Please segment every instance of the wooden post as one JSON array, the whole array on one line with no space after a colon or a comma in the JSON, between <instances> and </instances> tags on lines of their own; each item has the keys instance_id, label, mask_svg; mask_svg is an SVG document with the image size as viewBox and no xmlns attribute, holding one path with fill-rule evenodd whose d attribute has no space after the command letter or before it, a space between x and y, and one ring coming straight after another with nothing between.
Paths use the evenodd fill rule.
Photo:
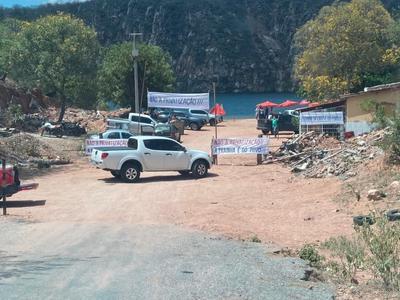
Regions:
<instances>
[{"instance_id":1,"label":"wooden post","mask_svg":"<svg viewBox=\"0 0 400 300\"><path fill-rule=\"evenodd\" d=\"M257 154L257 165L261 165L263 160L262 155L263 154ZM259 134L261 135L258 135L258 138L263 138L263 134Z\"/></svg>"},{"instance_id":2,"label":"wooden post","mask_svg":"<svg viewBox=\"0 0 400 300\"><path fill-rule=\"evenodd\" d=\"M3 195L3 215L5 215L7 214L6 207L6 197L5 193L6 181L6 160L4 159L2 159L2 169L3 175L2 173L3 179L2 189Z\"/></svg>"},{"instance_id":3,"label":"wooden post","mask_svg":"<svg viewBox=\"0 0 400 300\"><path fill-rule=\"evenodd\" d=\"M218 156L217 154L213 154L213 147L214 141L214 137L213 137L211 145L211 150L212 160L214 165L218 165Z\"/></svg>"}]
</instances>

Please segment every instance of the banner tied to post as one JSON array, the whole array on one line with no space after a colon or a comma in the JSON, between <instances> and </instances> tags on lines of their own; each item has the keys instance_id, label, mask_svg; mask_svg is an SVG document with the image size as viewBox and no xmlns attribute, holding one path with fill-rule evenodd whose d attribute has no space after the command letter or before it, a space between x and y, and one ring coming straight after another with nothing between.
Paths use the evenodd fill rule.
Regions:
<instances>
[{"instance_id":1,"label":"banner tied to post","mask_svg":"<svg viewBox=\"0 0 400 300\"><path fill-rule=\"evenodd\" d=\"M128 139L86 139L85 144L85 153L86 155L90 155L93 150L93 149L97 148L106 147L112 148L127 147L128 141Z\"/></svg>"},{"instance_id":2,"label":"banner tied to post","mask_svg":"<svg viewBox=\"0 0 400 300\"><path fill-rule=\"evenodd\" d=\"M212 155L235 154L266 154L269 152L268 145L269 140L266 136L261 138L232 138L218 139L214 139L212 143Z\"/></svg>"},{"instance_id":3,"label":"banner tied to post","mask_svg":"<svg viewBox=\"0 0 400 300\"><path fill-rule=\"evenodd\" d=\"M168 93L152 92L148 92L148 107L155 108L168 108L191 109L200 109L209 110L209 93L195 94L190 94Z\"/></svg>"},{"instance_id":4,"label":"banner tied to post","mask_svg":"<svg viewBox=\"0 0 400 300\"><path fill-rule=\"evenodd\" d=\"M300 125L322 125L326 124L327 125L343 125L344 123L344 119L343 112L302 112L300 115Z\"/></svg>"}]
</instances>

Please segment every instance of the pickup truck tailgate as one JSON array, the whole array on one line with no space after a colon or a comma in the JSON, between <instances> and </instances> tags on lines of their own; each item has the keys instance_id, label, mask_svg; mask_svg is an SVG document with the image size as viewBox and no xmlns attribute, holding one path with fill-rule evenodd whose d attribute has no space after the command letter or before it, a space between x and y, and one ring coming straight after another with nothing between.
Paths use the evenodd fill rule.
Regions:
<instances>
[{"instance_id":1,"label":"pickup truck tailgate","mask_svg":"<svg viewBox=\"0 0 400 300\"><path fill-rule=\"evenodd\" d=\"M93 149L92 154L91 152L91 157L90 159L92 163L93 164L97 166L101 166L103 161L102 156L103 151L102 151L98 149Z\"/></svg>"},{"instance_id":2,"label":"pickup truck tailgate","mask_svg":"<svg viewBox=\"0 0 400 300\"><path fill-rule=\"evenodd\" d=\"M118 167L118 164L122 156L124 155L125 151L129 150L129 148L125 147L106 147L102 148L96 148L92 151L90 160L92 164L99 168L106 169L114 169Z\"/></svg>"}]
</instances>

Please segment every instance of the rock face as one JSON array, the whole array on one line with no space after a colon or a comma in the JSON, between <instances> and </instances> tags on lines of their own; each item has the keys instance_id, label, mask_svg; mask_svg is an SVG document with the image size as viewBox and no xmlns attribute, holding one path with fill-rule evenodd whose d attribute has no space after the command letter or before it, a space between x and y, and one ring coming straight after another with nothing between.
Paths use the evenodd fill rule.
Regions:
<instances>
[{"instance_id":1,"label":"rock face","mask_svg":"<svg viewBox=\"0 0 400 300\"><path fill-rule=\"evenodd\" d=\"M210 89L211 82L217 81L219 91L240 92L290 91L293 87L291 76L293 56L291 48L293 36L297 28L316 15L322 6L332 4L332 0L178 0L98 0L86 2L44 6L34 9L17 8L9 11L0 11L0 17L11 16L26 19L33 19L39 16L62 11L70 13L84 19L86 23L95 27L103 44L109 44L130 39L129 32L143 32L145 42L161 46L171 54L177 78L179 91L204 91ZM385 0L389 7L397 5L394 0Z\"/></svg>"}]
</instances>

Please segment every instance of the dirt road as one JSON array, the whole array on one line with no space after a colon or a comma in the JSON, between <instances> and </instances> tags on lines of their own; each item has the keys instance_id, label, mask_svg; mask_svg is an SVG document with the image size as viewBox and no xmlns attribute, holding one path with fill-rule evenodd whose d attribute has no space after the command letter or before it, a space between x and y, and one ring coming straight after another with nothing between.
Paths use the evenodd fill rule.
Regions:
<instances>
[{"instance_id":1,"label":"dirt road","mask_svg":"<svg viewBox=\"0 0 400 300\"><path fill-rule=\"evenodd\" d=\"M324 284L301 281L306 265L297 259L273 257L267 253L280 246L299 247L305 243L325 239L334 235L351 232L351 218L341 211L336 212L337 206L332 200L340 185L335 179L307 180L294 176L286 169L278 165L256 165L256 156L221 157L218 166L213 167L208 178L197 180L183 177L174 172L160 173L144 173L139 184L122 184L107 172L92 168L86 158L77 158L72 166L55 169L35 180L41 185L38 190L18 194L13 198L27 200L47 200L43 207L9 209L9 216L0 220L3 231L0 249L0 297L10 299L85 299L89 298L106 299L247 299L331 299L334 291ZM253 120L227 121L218 130L218 137L257 137ZM188 131L183 140L187 147L208 151L215 129L208 127L198 132ZM255 236L264 244L241 242ZM273 139L270 146L275 147L282 141Z\"/></svg>"},{"instance_id":2,"label":"dirt road","mask_svg":"<svg viewBox=\"0 0 400 300\"><path fill-rule=\"evenodd\" d=\"M24 199L47 200L46 207L9 210L12 215L41 222L61 221L66 222L89 223L96 222L142 224L173 224L214 233L220 233L236 239L248 239L253 236L257 236L265 243L272 243L282 246L299 247L305 243L325 239L340 232L351 232L351 218L343 212L336 212L337 205L331 200L339 190L340 183L335 179L311 180L294 176L285 168L278 165L266 165L256 166L256 156L225 156L220 158L219 165L213 167L208 178L197 180L180 176L176 172L158 173L143 173L141 183L131 185L119 182L108 173L91 167L86 159L79 160L73 165L39 178L40 188L36 191L18 195L16 198ZM218 129L218 137L255 137L258 133L254 127L254 120L234 120L223 123ZM207 127L200 132L187 131L183 139L185 145L192 148L208 151L214 132L213 128ZM271 147L277 147L282 142L282 138L271 140Z\"/></svg>"}]
</instances>

